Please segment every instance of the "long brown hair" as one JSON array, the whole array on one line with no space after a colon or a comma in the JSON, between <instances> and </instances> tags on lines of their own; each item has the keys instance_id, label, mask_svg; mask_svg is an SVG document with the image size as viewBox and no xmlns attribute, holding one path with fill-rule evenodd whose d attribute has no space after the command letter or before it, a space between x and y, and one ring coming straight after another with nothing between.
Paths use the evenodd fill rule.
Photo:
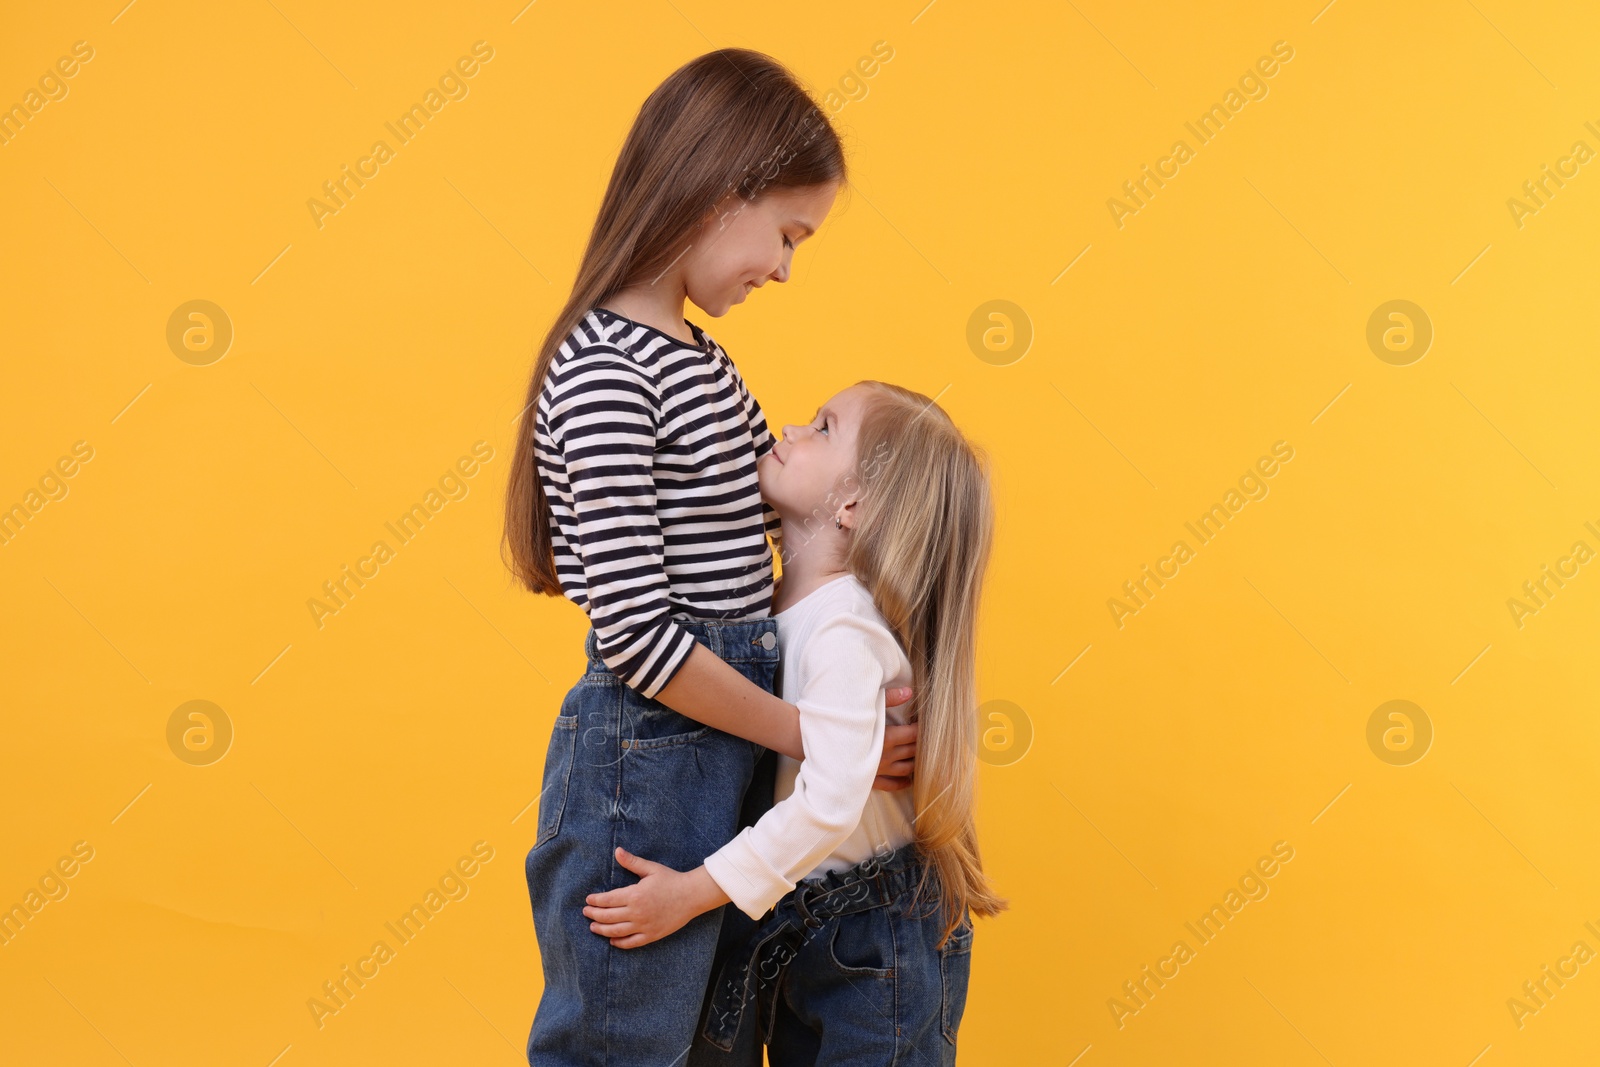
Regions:
<instances>
[{"instance_id":1,"label":"long brown hair","mask_svg":"<svg viewBox=\"0 0 1600 1067\"><path fill-rule=\"evenodd\" d=\"M674 72L646 98L619 153L569 297L544 337L531 375L509 474L504 531L507 565L522 584L535 594L562 595L553 557L550 508L536 469L535 438L536 408L551 361L567 336L588 311L625 287L654 281L677 261L709 215L731 194L750 204L769 188L802 188L846 181L844 154L839 137L816 102L788 70L765 53L730 47L699 56Z\"/></svg>"},{"instance_id":2,"label":"long brown hair","mask_svg":"<svg viewBox=\"0 0 1600 1067\"><path fill-rule=\"evenodd\" d=\"M930 872L938 873L943 911L941 946L969 907L975 915L992 917L1009 906L990 886L981 865L974 817L979 729L976 670L976 629L983 583L992 545L994 520L986 454L967 440L942 408L925 395L892 384L865 380L871 391L857 435L862 488L844 565L869 591L912 664L912 716L920 725L913 787L916 844L929 861L916 890L920 898Z\"/></svg>"}]
</instances>

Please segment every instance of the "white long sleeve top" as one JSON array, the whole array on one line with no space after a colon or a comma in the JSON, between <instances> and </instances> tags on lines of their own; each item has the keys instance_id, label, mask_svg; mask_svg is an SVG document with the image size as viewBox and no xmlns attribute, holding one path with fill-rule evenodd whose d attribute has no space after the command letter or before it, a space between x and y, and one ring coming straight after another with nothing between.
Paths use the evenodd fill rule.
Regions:
<instances>
[{"instance_id":1,"label":"white long sleeve top","mask_svg":"<svg viewBox=\"0 0 1600 1067\"><path fill-rule=\"evenodd\" d=\"M903 707L886 709L884 688L911 685L911 664L862 583L849 574L828 582L775 615L780 645L779 695L798 707L806 759L800 762L780 753L773 808L704 861L709 875L741 910L757 920L801 880L823 876L914 840L911 791L873 791L887 721L906 723Z\"/></svg>"}]
</instances>

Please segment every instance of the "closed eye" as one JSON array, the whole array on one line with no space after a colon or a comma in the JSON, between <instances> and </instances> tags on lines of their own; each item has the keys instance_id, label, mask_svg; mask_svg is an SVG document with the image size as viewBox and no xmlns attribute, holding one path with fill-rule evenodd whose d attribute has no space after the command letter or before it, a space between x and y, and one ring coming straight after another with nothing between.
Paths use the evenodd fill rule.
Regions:
<instances>
[{"instance_id":1,"label":"closed eye","mask_svg":"<svg viewBox=\"0 0 1600 1067\"><path fill-rule=\"evenodd\" d=\"M794 244L786 234L783 239L785 247L793 248Z\"/></svg>"}]
</instances>

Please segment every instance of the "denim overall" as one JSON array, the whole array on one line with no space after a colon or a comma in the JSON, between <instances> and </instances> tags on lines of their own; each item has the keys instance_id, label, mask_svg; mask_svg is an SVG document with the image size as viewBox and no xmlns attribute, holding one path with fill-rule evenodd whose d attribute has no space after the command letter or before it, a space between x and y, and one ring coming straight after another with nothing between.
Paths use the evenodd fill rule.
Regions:
<instances>
[{"instance_id":1,"label":"denim overall","mask_svg":"<svg viewBox=\"0 0 1600 1067\"><path fill-rule=\"evenodd\" d=\"M719 1049L737 1050L762 1041L771 1067L843 1067L942 1067L955 1064L957 1034L967 997L973 929L968 911L941 949L936 947L943 925L939 917L937 872L929 868L921 900L912 899L927 864L914 842L847 869L801 882L772 908L745 944L723 956L708 1002L696 1048L707 1042Z\"/></svg>"},{"instance_id":2,"label":"denim overall","mask_svg":"<svg viewBox=\"0 0 1600 1067\"><path fill-rule=\"evenodd\" d=\"M764 747L689 719L624 684L601 659L592 626L586 636L587 671L566 695L553 729L543 772L536 839L526 858L526 874L545 985L528 1040L527 1055L532 1067L682 1067L703 1062L760 1066L760 1047L745 1045L736 1059L706 1047L706 1059L688 1058L713 970L722 951L747 940L755 924L731 904L700 915L670 936L632 950L617 948L591 930L583 909L588 895L636 883L639 877L616 862L614 847L682 871L690 871L772 806L777 755ZM775 618L734 621L674 620L708 649L762 689L773 692L779 658Z\"/></svg>"}]
</instances>

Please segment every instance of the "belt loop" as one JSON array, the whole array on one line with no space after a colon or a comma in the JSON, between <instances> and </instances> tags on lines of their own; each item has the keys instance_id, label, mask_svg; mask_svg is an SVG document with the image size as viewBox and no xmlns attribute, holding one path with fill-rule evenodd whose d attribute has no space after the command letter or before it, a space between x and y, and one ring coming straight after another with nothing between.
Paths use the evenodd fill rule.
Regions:
<instances>
[{"instance_id":1,"label":"belt loop","mask_svg":"<svg viewBox=\"0 0 1600 1067\"><path fill-rule=\"evenodd\" d=\"M803 882L797 889L794 899L795 907L807 929L816 930L822 925L824 920L814 915L808 906L806 900L807 895L813 890L814 886Z\"/></svg>"}]
</instances>

